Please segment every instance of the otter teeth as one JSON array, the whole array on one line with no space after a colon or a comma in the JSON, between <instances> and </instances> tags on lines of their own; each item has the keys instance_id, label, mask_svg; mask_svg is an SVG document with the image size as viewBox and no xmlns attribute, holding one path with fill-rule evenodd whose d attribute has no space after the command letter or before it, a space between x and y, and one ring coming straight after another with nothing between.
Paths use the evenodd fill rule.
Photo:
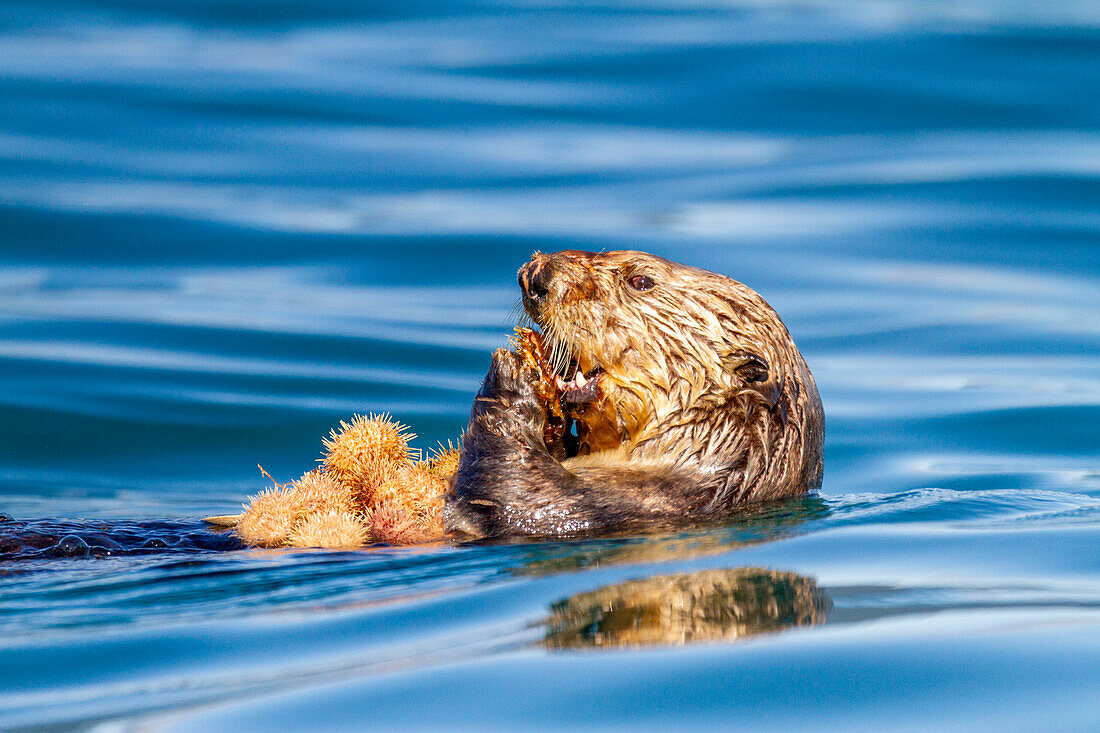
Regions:
<instances>
[{"instance_id":1,"label":"otter teeth","mask_svg":"<svg viewBox=\"0 0 1100 733\"><path fill-rule=\"evenodd\" d=\"M586 376L578 367L572 379L568 380L564 380L559 377L555 377L556 383L559 389L563 392L578 392L583 390L587 387L594 389L596 381L600 370L596 369L592 370L591 376Z\"/></svg>"},{"instance_id":2,"label":"otter teeth","mask_svg":"<svg viewBox=\"0 0 1100 733\"><path fill-rule=\"evenodd\" d=\"M578 368L572 380L566 381L558 379L558 385L562 392L563 403L573 406L573 410L596 401L600 395L598 377L602 370L594 368L587 376Z\"/></svg>"},{"instance_id":3,"label":"otter teeth","mask_svg":"<svg viewBox=\"0 0 1100 733\"><path fill-rule=\"evenodd\" d=\"M578 368L573 378L567 381L555 376L558 388L563 391L568 391L582 388L586 385L588 381L582 371Z\"/></svg>"}]
</instances>

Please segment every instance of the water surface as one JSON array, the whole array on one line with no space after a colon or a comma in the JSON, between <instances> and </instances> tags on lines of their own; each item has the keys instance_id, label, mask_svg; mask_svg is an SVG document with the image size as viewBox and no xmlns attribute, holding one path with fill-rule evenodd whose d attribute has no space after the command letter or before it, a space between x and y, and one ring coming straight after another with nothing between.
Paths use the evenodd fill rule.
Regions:
<instances>
[{"instance_id":1,"label":"water surface","mask_svg":"<svg viewBox=\"0 0 1100 733\"><path fill-rule=\"evenodd\" d=\"M220 729L659 728L1091 729L1100 715L1100 368L1100 12L1094 3L953 2L439 2L56 0L0 8L0 510L36 531L73 535L67 544L0 549L34 558L0 563L0 727ZM286 481L314 465L323 433L355 412L390 411L414 427L424 448L456 436L516 300L515 271L534 249L641 249L733 276L761 292L782 315L816 376L827 412L826 475L820 496L757 510L726 526L665 535L551 543L281 552L245 550L202 529L198 516L231 512L266 483L255 464Z\"/></svg>"}]
</instances>

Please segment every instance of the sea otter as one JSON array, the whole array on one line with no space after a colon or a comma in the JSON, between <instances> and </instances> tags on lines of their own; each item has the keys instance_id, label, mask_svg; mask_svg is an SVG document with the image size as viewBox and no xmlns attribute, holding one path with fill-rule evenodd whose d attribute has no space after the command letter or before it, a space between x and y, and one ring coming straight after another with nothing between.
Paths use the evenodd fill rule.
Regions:
<instances>
[{"instance_id":1,"label":"sea otter","mask_svg":"<svg viewBox=\"0 0 1100 733\"><path fill-rule=\"evenodd\" d=\"M459 536L577 536L720 519L746 503L790 497L818 488L821 484L824 414L814 379L779 316L755 291L730 278L637 251L588 252L571 250L550 254L537 253L517 273L525 311L543 332L532 341L551 374L520 352L499 348L473 405L456 472L444 504L445 529Z\"/></svg>"}]
</instances>

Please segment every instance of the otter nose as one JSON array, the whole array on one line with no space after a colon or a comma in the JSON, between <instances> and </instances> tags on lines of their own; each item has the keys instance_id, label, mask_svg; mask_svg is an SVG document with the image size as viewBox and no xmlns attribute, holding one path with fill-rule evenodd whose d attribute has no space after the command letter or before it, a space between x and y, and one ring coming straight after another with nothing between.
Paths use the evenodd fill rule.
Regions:
<instances>
[{"instance_id":1,"label":"otter nose","mask_svg":"<svg viewBox=\"0 0 1100 733\"><path fill-rule=\"evenodd\" d=\"M527 298L536 304L549 293L549 288L553 273L549 258L537 257L521 268L518 275L519 284Z\"/></svg>"}]
</instances>

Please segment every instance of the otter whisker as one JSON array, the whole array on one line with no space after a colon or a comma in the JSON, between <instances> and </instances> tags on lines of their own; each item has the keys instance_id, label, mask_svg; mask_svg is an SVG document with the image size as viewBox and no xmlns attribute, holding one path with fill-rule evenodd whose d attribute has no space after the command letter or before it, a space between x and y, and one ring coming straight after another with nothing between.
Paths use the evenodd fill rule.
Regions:
<instances>
[{"instance_id":1,"label":"otter whisker","mask_svg":"<svg viewBox=\"0 0 1100 733\"><path fill-rule=\"evenodd\" d=\"M533 324L523 305L522 298L517 298L509 310L503 325L508 328L527 326L528 327L532 326Z\"/></svg>"},{"instance_id":2,"label":"otter whisker","mask_svg":"<svg viewBox=\"0 0 1100 733\"><path fill-rule=\"evenodd\" d=\"M555 343L553 352L551 356L551 362L554 373L564 375L567 377L572 376L565 373L569 365L570 357L569 351L561 341Z\"/></svg>"},{"instance_id":3,"label":"otter whisker","mask_svg":"<svg viewBox=\"0 0 1100 733\"><path fill-rule=\"evenodd\" d=\"M565 373L570 363L574 357L572 351L570 341L562 337L556 322L548 319L545 330L551 342L551 353L548 360L554 373L563 375L567 378L573 376Z\"/></svg>"}]
</instances>

